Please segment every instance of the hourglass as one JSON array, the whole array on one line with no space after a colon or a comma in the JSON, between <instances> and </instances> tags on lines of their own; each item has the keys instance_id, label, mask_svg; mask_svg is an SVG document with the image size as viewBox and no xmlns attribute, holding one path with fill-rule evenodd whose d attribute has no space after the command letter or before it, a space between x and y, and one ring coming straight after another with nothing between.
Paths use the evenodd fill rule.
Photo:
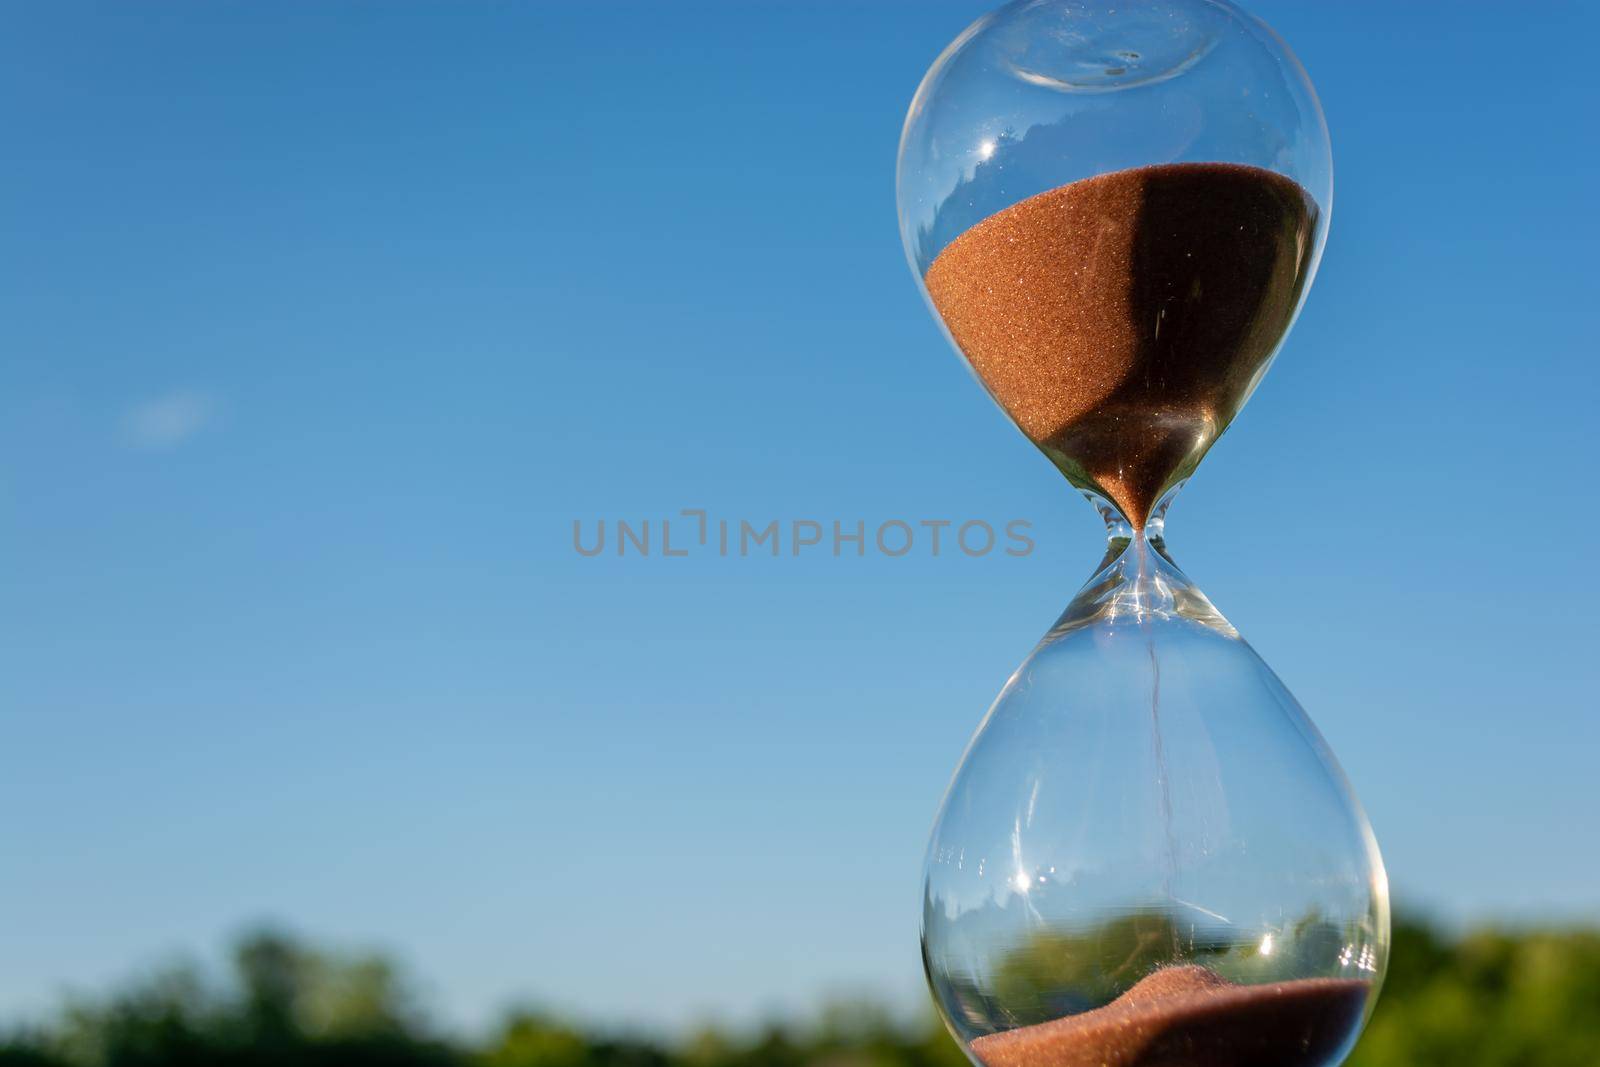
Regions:
<instances>
[{"instance_id":1,"label":"hourglass","mask_svg":"<svg viewBox=\"0 0 1600 1067\"><path fill-rule=\"evenodd\" d=\"M913 98L901 141L898 171L900 224L909 259L937 317L992 398L1105 518L1110 539L1103 563L1005 686L972 740L948 789L930 841L924 879L922 953L936 1003L954 1034L981 1067L1332 1067L1349 1052L1382 982L1389 934L1386 875L1368 824L1325 742L1281 682L1173 561L1163 537L1168 505L1260 381L1303 301L1322 250L1331 204L1331 163L1325 123L1307 74L1271 29L1222 0L1021 0L972 24L935 62Z\"/></svg>"}]
</instances>

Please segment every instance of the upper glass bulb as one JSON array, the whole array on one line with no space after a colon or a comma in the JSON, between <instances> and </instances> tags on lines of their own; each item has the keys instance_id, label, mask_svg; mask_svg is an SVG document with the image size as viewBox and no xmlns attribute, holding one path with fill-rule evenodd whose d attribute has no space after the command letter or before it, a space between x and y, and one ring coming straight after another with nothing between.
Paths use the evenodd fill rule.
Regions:
<instances>
[{"instance_id":1,"label":"upper glass bulb","mask_svg":"<svg viewBox=\"0 0 1600 1067\"><path fill-rule=\"evenodd\" d=\"M1075 485L1105 495L1138 528L1165 491L1187 476L1245 403L1288 330L1317 266L1331 208L1331 160L1326 125L1306 72L1270 28L1222 0L1031 0L1010 5L973 23L935 61L914 96L901 137L897 176L899 220L907 255L941 321L990 394Z\"/></svg>"}]
</instances>

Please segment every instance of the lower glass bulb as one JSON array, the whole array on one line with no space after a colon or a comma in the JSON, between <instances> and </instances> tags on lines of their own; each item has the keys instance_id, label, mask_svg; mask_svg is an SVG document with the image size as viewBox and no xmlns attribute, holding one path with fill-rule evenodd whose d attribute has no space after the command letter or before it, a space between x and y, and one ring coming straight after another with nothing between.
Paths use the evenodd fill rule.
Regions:
<instances>
[{"instance_id":1,"label":"lower glass bulb","mask_svg":"<svg viewBox=\"0 0 1600 1067\"><path fill-rule=\"evenodd\" d=\"M1370 827L1325 741L1278 678L1165 554L1160 512L1136 533L1107 505L1113 536L1105 563L1005 686L967 748L936 820L925 868L922 946L927 974L941 1013L970 1056L984 1067L1130 1067L1228 1065L1239 1067L1332 1067L1351 1049L1384 974L1389 934L1387 881Z\"/></svg>"}]
</instances>

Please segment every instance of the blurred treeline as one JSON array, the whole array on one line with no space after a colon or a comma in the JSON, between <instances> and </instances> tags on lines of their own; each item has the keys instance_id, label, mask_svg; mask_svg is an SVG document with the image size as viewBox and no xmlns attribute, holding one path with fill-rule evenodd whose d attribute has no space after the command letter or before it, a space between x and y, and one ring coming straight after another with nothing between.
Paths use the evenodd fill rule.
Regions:
<instances>
[{"instance_id":1,"label":"blurred treeline","mask_svg":"<svg viewBox=\"0 0 1600 1067\"><path fill-rule=\"evenodd\" d=\"M513 1012L483 1041L453 1039L432 1027L411 984L383 959L323 953L281 935L266 933L246 938L236 949L227 981L207 982L191 969L173 969L99 998L71 1000L54 1020L0 1038L0 1067L263 1067L282 1064L420 1067L967 1067L963 1055L931 1018L910 1025L871 1003L853 1002L826 1009L812 1022L737 1033L706 1030L674 1042L585 1030L534 1011ZM1396 926L1390 971L1382 999L1349 1067L1597 1067L1600 1063L1600 930L1585 928L1513 931L1485 930L1452 939L1417 921Z\"/></svg>"}]
</instances>

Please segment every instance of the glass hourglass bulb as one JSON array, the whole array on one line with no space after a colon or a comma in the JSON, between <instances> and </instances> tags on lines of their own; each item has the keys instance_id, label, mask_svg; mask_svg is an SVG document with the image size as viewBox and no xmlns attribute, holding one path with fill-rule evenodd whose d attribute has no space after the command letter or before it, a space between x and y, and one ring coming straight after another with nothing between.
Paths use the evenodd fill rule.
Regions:
<instances>
[{"instance_id":1,"label":"glass hourglass bulb","mask_svg":"<svg viewBox=\"0 0 1600 1067\"><path fill-rule=\"evenodd\" d=\"M982 1067L1333 1067L1351 1048L1383 978L1389 933L1386 875L1368 824L1325 742L1281 682L1171 559L1164 542L1166 507L1258 383L1300 308L1320 255L1331 203L1331 161L1323 116L1306 73L1269 28L1221 0L1022 0L973 23L935 62L914 97L901 141L897 192L906 253L939 321L991 396L1106 519L1110 542L1100 567L1002 690L961 760L935 824L925 869L922 950L935 1001L954 1034Z\"/></svg>"}]
</instances>

